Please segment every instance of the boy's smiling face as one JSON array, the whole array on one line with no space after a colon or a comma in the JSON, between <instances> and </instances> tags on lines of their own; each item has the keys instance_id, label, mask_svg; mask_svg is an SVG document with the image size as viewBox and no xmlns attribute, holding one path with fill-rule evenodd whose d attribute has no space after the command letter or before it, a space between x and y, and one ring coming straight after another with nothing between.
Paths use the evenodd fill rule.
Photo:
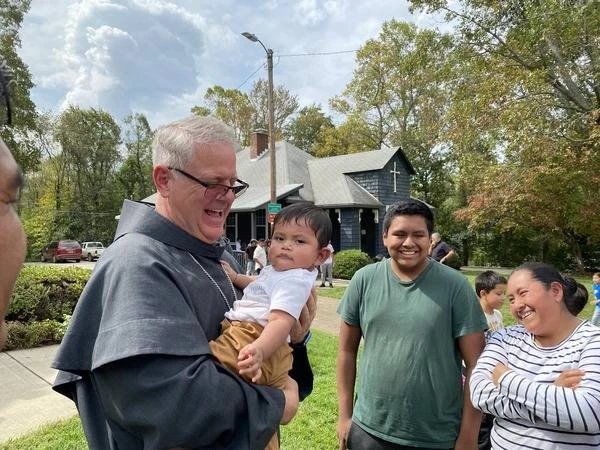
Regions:
<instances>
[{"instance_id":1,"label":"boy's smiling face","mask_svg":"<svg viewBox=\"0 0 600 450\"><path fill-rule=\"evenodd\" d=\"M507 284L498 284L489 292L485 292L483 289L480 293L480 298L482 298L490 308L499 310L503 304L506 292Z\"/></svg>"}]
</instances>

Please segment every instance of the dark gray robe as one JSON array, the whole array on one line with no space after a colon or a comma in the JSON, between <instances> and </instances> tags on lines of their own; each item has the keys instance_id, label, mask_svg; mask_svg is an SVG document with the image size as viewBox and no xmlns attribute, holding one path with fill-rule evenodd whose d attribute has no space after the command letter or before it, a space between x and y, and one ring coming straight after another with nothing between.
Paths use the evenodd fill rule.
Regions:
<instances>
[{"instance_id":1,"label":"dark gray robe","mask_svg":"<svg viewBox=\"0 0 600 450\"><path fill-rule=\"evenodd\" d=\"M104 252L82 294L53 365L60 370L54 385L55 390L71 398L76 402L90 448L98 449L161 449L178 446L192 448L262 449L276 431L284 408L284 395L276 389L248 384L213 361L207 342L219 336L219 325L228 306L217 288L192 259L192 254L211 275L232 304L235 299L219 262L223 248L201 242L161 216L148 205L125 201L115 240Z\"/></svg>"}]
</instances>

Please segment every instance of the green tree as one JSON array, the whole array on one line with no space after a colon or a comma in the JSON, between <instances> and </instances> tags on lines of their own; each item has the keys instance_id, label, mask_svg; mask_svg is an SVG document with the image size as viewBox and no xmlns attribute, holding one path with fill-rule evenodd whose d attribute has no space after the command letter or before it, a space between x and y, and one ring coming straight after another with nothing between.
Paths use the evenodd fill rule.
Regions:
<instances>
[{"instance_id":1,"label":"green tree","mask_svg":"<svg viewBox=\"0 0 600 450\"><path fill-rule=\"evenodd\" d=\"M31 132L32 138L43 157L42 161L35 172L31 172L26 175L26 183L21 203L21 216L28 239L28 253L30 257L37 257L41 248L51 240L64 237L68 231L69 215L65 214L70 207L73 196L73 191L69 176L69 165L67 160L60 151L60 145L54 138L56 132L57 118L50 113L44 113L37 116L35 128Z\"/></svg>"},{"instance_id":2,"label":"green tree","mask_svg":"<svg viewBox=\"0 0 600 450\"><path fill-rule=\"evenodd\" d=\"M34 103L30 100L30 91L34 85L31 80L29 69L18 55L17 51L21 44L18 32L21 26L24 16L30 8L30 0L11 1L7 0L0 0L0 63L8 72L10 76L10 89L13 111L13 127L0 126L0 135L11 150L17 162L25 173L35 169L39 163L41 155L29 133L34 129L36 124L36 112Z\"/></svg>"},{"instance_id":3,"label":"green tree","mask_svg":"<svg viewBox=\"0 0 600 450\"><path fill-rule=\"evenodd\" d=\"M449 81L452 76L454 46L451 37L432 30L419 30L414 25L393 20L384 23L378 38L367 41L357 53L357 65L352 79L341 96L331 99L333 109L347 116L351 116L354 123L364 123L369 138L362 141L369 145L361 150L379 148L383 145L402 147L415 168L417 175L413 181L413 195L435 205L442 203L451 187L451 168L447 159L448 149L443 139L448 102L451 93Z\"/></svg>"},{"instance_id":4,"label":"green tree","mask_svg":"<svg viewBox=\"0 0 600 450\"><path fill-rule=\"evenodd\" d=\"M152 141L154 133L152 131L145 115L137 113L127 116L124 121L126 126L125 133L125 139L126 155L124 160L116 175L123 192L123 197L128 199L139 200L151 195L154 191L154 186L152 182Z\"/></svg>"},{"instance_id":5,"label":"green tree","mask_svg":"<svg viewBox=\"0 0 600 450\"><path fill-rule=\"evenodd\" d=\"M235 134L236 139L243 145L248 145L252 124L252 118L253 110L248 97L246 94L236 89L226 89L220 86L216 85L207 89L204 98L207 106L193 106L192 113L202 116L212 113L232 128Z\"/></svg>"},{"instance_id":6,"label":"green tree","mask_svg":"<svg viewBox=\"0 0 600 450\"><path fill-rule=\"evenodd\" d=\"M345 122L336 127L327 127L321 130L316 143L314 144L313 151L314 156L319 157L326 157L354 153L379 148L375 142L373 142L371 133L368 125L359 114L352 114L347 117Z\"/></svg>"},{"instance_id":7,"label":"green tree","mask_svg":"<svg viewBox=\"0 0 600 450\"><path fill-rule=\"evenodd\" d=\"M310 106L303 107L293 119L289 123L285 128L284 133L285 139L297 147L309 153L313 153L313 145L323 142L323 131L334 126L331 118L323 113L320 105L314 104Z\"/></svg>"},{"instance_id":8,"label":"green tree","mask_svg":"<svg viewBox=\"0 0 600 450\"><path fill-rule=\"evenodd\" d=\"M204 106L193 106L191 109L191 113L196 115L200 117L204 117L210 115L212 111L208 108Z\"/></svg>"},{"instance_id":9,"label":"green tree","mask_svg":"<svg viewBox=\"0 0 600 450\"><path fill-rule=\"evenodd\" d=\"M282 138L284 128L290 118L298 109L299 105L297 96L293 95L283 86L279 85L274 87L273 95L274 111L274 124L276 139ZM253 129L261 128L264 129L269 129L268 89L268 84L266 80L260 79L254 83L248 97L249 101L253 109L252 124Z\"/></svg>"},{"instance_id":10,"label":"green tree","mask_svg":"<svg viewBox=\"0 0 600 450\"><path fill-rule=\"evenodd\" d=\"M412 5L429 11L446 13L447 19L457 25L456 36L459 48L452 106L448 115L448 135L459 170L460 177L470 188L468 203L459 215L475 230L488 230L492 227L499 233L523 231L533 236L546 236L538 239L541 257L546 257L563 242L569 242L569 252L580 270L584 265L580 245L600 242L597 225L600 221L600 211L594 205L599 179L600 161L592 156L599 153L600 70L597 62L600 57L600 10L596 1L494 2L461 1L457 2L414 0Z\"/></svg>"},{"instance_id":11,"label":"green tree","mask_svg":"<svg viewBox=\"0 0 600 450\"><path fill-rule=\"evenodd\" d=\"M71 105L59 118L56 134L56 138L62 148L62 156L68 160L70 181L73 185L74 195L69 210L69 235L80 240L102 240L109 243L112 239L116 225L114 217L118 212L121 204L114 172L119 159L120 129L109 113L98 109L81 109Z\"/></svg>"}]
</instances>

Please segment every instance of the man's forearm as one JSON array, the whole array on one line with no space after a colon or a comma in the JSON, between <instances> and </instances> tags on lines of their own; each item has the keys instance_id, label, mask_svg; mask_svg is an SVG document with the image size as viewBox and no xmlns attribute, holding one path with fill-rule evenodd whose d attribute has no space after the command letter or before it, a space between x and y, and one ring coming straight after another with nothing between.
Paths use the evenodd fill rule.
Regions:
<instances>
[{"instance_id":1,"label":"man's forearm","mask_svg":"<svg viewBox=\"0 0 600 450\"><path fill-rule=\"evenodd\" d=\"M471 376L471 370L468 370L463 395L463 410L459 434L457 441L472 448L477 448L478 437L482 416L482 412L474 407L471 401L469 387Z\"/></svg>"},{"instance_id":2,"label":"man's forearm","mask_svg":"<svg viewBox=\"0 0 600 450\"><path fill-rule=\"evenodd\" d=\"M337 367L338 405L339 416L340 420L351 418L353 413L353 401L356 376L356 357L345 353L342 353L338 355Z\"/></svg>"}]
</instances>

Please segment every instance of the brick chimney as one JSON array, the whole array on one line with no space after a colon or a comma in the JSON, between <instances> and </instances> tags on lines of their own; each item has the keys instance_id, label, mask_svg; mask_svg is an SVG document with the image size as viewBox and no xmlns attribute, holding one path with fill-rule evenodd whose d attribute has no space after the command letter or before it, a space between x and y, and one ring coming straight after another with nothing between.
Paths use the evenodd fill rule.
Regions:
<instances>
[{"instance_id":1,"label":"brick chimney","mask_svg":"<svg viewBox=\"0 0 600 450\"><path fill-rule=\"evenodd\" d=\"M250 142L250 158L255 159L263 153L267 148L268 150L269 138L268 131L263 129L258 129L251 133Z\"/></svg>"}]
</instances>

